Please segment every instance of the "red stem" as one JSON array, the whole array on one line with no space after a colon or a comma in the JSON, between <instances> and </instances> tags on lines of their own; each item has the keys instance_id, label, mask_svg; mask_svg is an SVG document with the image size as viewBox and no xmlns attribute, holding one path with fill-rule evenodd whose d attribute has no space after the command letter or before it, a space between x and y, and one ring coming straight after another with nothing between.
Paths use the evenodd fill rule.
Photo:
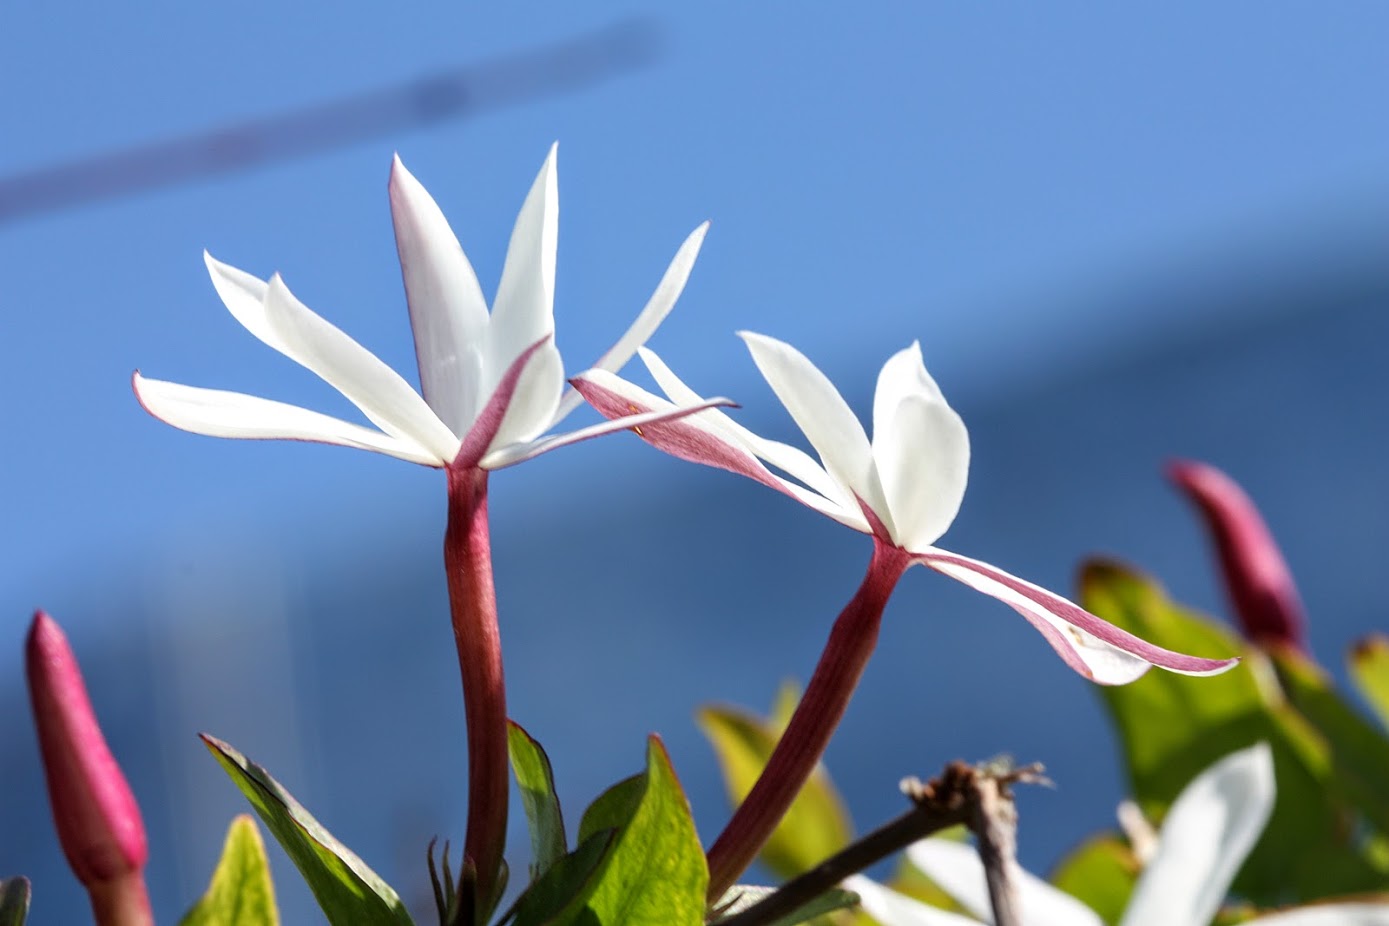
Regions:
<instances>
[{"instance_id":1,"label":"red stem","mask_svg":"<svg viewBox=\"0 0 1389 926\"><path fill-rule=\"evenodd\" d=\"M874 553L860 588L838 617L801 700L762 773L708 852L710 902L720 899L757 856L816 767L842 717L876 643L884 607L896 583L911 563L909 553L875 539Z\"/></svg>"},{"instance_id":2,"label":"red stem","mask_svg":"<svg viewBox=\"0 0 1389 926\"><path fill-rule=\"evenodd\" d=\"M142 872L137 870L116 878L86 885L93 910L94 923L98 926L153 926L154 921Z\"/></svg>"},{"instance_id":3,"label":"red stem","mask_svg":"<svg viewBox=\"0 0 1389 926\"><path fill-rule=\"evenodd\" d=\"M449 509L444 551L451 614L463 688L467 731L469 774L468 816L464 854L476 872L479 909L490 909L504 852L509 796L509 775L504 677L488 531L486 471L473 468L459 470L448 468Z\"/></svg>"}]
</instances>

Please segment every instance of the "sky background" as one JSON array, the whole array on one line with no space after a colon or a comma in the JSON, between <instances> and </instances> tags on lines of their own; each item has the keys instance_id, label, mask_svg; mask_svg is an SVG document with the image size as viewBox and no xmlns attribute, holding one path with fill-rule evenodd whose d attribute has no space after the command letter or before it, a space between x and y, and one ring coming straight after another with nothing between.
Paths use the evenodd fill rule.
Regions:
<instances>
[{"instance_id":1,"label":"sky background","mask_svg":"<svg viewBox=\"0 0 1389 926\"><path fill-rule=\"evenodd\" d=\"M1079 557L1101 550L1141 562L1199 606L1223 607L1189 512L1160 485L1160 464L1174 454L1210 457L1248 485L1284 541L1314 617L1313 641L1330 663L1353 635L1384 624L1373 582L1385 544L1384 242L1389 239L1388 8L1378 4L959 5L573 4L300 7L255 3L134 8L7 5L0 12L0 176L323 102L643 17L653 36L651 64L567 94L161 191L0 222L0 385L9 399L0 488L0 689L10 705L0 732L22 772L0 808L0 871L35 875L37 921L66 921L74 892L41 813L32 733L21 709L20 644L33 607L50 608L104 684L93 694L152 821L151 883L162 918L172 920L204 883L237 797L191 736L201 728L223 735L274 771L343 839L399 885L413 879L428 835L462 831L460 724L438 565L444 501L440 474L363 452L193 437L149 419L130 395L129 373L253 393L346 415L344 399L239 329L207 281L201 250L264 277L277 270L306 302L413 380L414 362L384 188L395 151L444 208L490 295L516 211L551 142L559 140L560 232L556 338L571 373L592 363L640 309L685 234L707 218L714 225L684 298L651 344L697 389L737 397L746 423L785 439L794 433L732 332L749 327L800 346L864 412L879 364L912 339L972 430L976 471L950 546L1065 592ZM710 698L764 706L783 675L804 674L868 557L863 539L760 490L613 437L497 475L492 504L513 713L550 746L571 808L637 766L646 731L667 736L707 840L723 821L715 770L689 719ZM889 814L900 775L1005 750L1049 762L1063 788L1023 837L1025 862L1040 868L1108 817L1123 788L1095 699L1008 610L928 576L910 575L889 614L886 644L831 759L862 827ZM959 728L902 733L943 699L960 708ZM305 894L277 857L286 921L307 921ZM363 757L360 740L397 740Z\"/></svg>"}]
</instances>

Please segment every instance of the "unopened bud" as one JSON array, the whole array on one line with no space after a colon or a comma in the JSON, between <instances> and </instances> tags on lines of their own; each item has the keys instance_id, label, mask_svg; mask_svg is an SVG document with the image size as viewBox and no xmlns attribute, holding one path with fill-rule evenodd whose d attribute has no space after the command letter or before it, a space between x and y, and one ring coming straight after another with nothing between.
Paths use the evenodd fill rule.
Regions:
<instances>
[{"instance_id":1,"label":"unopened bud","mask_svg":"<svg viewBox=\"0 0 1389 926\"><path fill-rule=\"evenodd\" d=\"M1177 461L1168 465L1168 477L1199 507L1217 550L1226 589L1245 637L1259 645L1288 646L1306 652L1303 606L1293 580L1277 545L1254 504L1236 482L1211 465L1189 461Z\"/></svg>"}]
</instances>

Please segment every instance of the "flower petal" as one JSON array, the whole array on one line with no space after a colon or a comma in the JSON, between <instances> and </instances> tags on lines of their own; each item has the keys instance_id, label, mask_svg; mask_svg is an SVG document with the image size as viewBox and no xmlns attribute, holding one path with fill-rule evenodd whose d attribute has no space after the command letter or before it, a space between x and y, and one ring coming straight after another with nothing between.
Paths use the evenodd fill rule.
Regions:
<instances>
[{"instance_id":1,"label":"flower petal","mask_svg":"<svg viewBox=\"0 0 1389 926\"><path fill-rule=\"evenodd\" d=\"M144 378L138 372L133 375L133 386L138 400L149 413L172 426L195 433L224 438L304 440L359 448L382 453L408 461L436 467L444 465L444 461L410 442L352 423L283 403L233 392L201 388Z\"/></svg>"},{"instance_id":2,"label":"flower petal","mask_svg":"<svg viewBox=\"0 0 1389 926\"><path fill-rule=\"evenodd\" d=\"M1163 822L1156 854L1137 882L1120 926L1165 926L1172 923L1209 924L1224 899L1235 874L1259 838L1272 811L1276 795L1272 755L1265 742L1227 756L1196 777L1178 796Z\"/></svg>"},{"instance_id":3,"label":"flower petal","mask_svg":"<svg viewBox=\"0 0 1389 926\"><path fill-rule=\"evenodd\" d=\"M268 285L263 306L265 320L280 342L282 352L321 377L361 410L366 417L388 434L411 441L442 460L451 459L458 447L458 439L408 383L386 364L339 329L312 311L295 297L276 273Z\"/></svg>"},{"instance_id":4,"label":"flower petal","mask_svg":"<svg viewBox=\"0 0 1389 926\"><path fill-rule=\"evenodd\" d=\"M509 416L517 392L526 375L526 368L539 357L550 342L550 336L546 337L527 347L513 362L479 413L473 425L464 438L456 455L450 465L456 469L469 469L478 465L483 457L493 449L506 446L508 442L501 439L501 432Z\"/></svg>"},{"instance_id":5,"label":"flower petal","mask_svg":"<svg viewBox=\"0 0 1389 926\"><path fill-rule=\"evenodd\" d=\"M821 458L826 471L842 485L846 494L856 494L877 514L889 531L893 531L893 522L874 463L871 446L861 424L835 387L810 361L790 345L775 339L750 332L740 332L762 374Z\"/></svg>"},{"instance_id":6,"label":"flower petal","mask_svg":"<svg viewBox=\"0 0 1389 926\"><path fill-rule=\"evenodd\" d=\"M1152 665L1186 675L1212 675L1225 671L1237 664L1238 659L1209 659L1176 653L1151 644L1093 615L1066 599L986 563L934 548L924 552L913 551L917 561L1011 606L1040 632L1069 666L1099 684L1126 684L1141 676Z\"/></svg>"},{"instance_id":7,"label":"flower petal","mask_svg":"<svg viewBox=\"0 0 1389 926\"><path fill-rule=\"evenodd\" d=\"M729 438L718 422L727 418L713 409L676 420L668 420L639 428L638 435L657 448L678 458L740 474L775 489L828 516L845 521L838 507L817 494L772 473L738 441ZM677 406L607 371L592 369L574 378L570 381L590 405L607 419L620 419L629 415L661 410L675 410Z\"/></svg>"},{"instance_id":8,"label":"flower petal","mask_svg":"<svg viewBox=\"0 0 1389 926\"><path fill-rule=\"evenodd\" d=\"M918 393L903 397L883 421L879 421L875 402L875 431L873 439L873 455L893 519L897 543L910 550L925 549L944 534L958 513L966 487L970 452L968 433L960 416L943 401Z\"/></svg>"},{"instance_id":9,"label":"flower petal","mask_svg":"<svg viewBox=\"0 0 1389 926\"><path fill-rule=\"evenodd\" d=\"M962 906L986 922L994 922L984 869L976 849L971 845L944 839L930 838L915 843L907 849L907 856L912 865L924 873ZM1028 872L1020 870L1016 886L1025 921L1030 926L1102 926L1102 919L1082 902Z\"/></svg>"},{"instance_id":10,"label":"flower petal","mask_svg":"<svg viewBox=\"0 0 1389 926\"><path fill-rule=\"evenodd\" d=\"M737 406L732 400L724 397L716 397L688 406L667 408L615 419L561 434L547 436L531 442L508 445L489 452L478 464L484 470L495 470L528 460L558 448L624 430L631 430L640 433L643 428L666 421L675 420L716 407Z\"/></svg>"},{"instance_id":11,"label":"flower petal","mask_svg":"<svg viewBox=\"0 0 1389 926\"><path fill-rule=\"evenodd\" d=\"M557 408L564 379L562 363L553 341L554 328L553 307L558 221L558 197L555 165L557 146L552 147L522 207L513 230L488 329L484 360L484 392L492 392L520 354L541 339L550 339L535 360L527 364L525 374L511 400L500 435L499 445L533 438L548 428Z\"/></svg>"},{"instance_id":12,"label":"flower petal","mask_svg":"<svg viewBox=\"0 0 1389 926\"><path fill-rule=\"evenodd\" d=\"M716 429L729 442L740 445L773 466L777 467L827 499L838 502L856 529L869 532L856 502L852 497L844 497L844 490L816 461L799 448L759 436L722 413L699 418L700 423ZM680 405L690 405L702 398L683 382L654 351L642 347L640 353L642 360L657 383L672 401Z\"/></svg>"},{"instance_id":13,"label":"flower petal","mask_svg":"<svg viewBox=\"0 0 1389 926\"><path fill-rule=\"evenodd\" d=\"M692 232L682 244L646 305L626 332L592 367L617 373L652 335L674 307L685 286L709 227L707 220ZM562 398L551 426L557 424L583 402L582 396L571 387Z\"/></svg>"},{"instance_id":14,"label":"flower petal","mask_svg":"<svg viewBox=\"0 0 1389 926\"><path fill-rule=\"evenodd\" d=\"M414 339L423 397L438 416L456 435L467 431L481 401L481 359L488 322L487 304L475 273L449 223L430 194L405 167L398 156L394 159L388 186L393 224Z\"/></svg>"},{"instance_id":15,"label":"flower petal","mask_svg":"<svg viewBox=\"0 0 1389 926\"><path fill-rule=\"evenodd\" d=\"M914 341L911 345L891 356L881 369L875 388L873 417L875 436L890 424L891 415L900 401L910 395L917 395L945 402L944 396L936 383L926 370L918 341Z\"/></svg>"},{"instance_id":16,"label":"flower petal","mask_svg":"<svg viewBox=\"0 0 1389 926\"><path fill-rule=\"evenodd\" d=\"M1256 918L1246 922L1245 926L1389 926L1389 904L1368 903L1339 903L1314 905Z\"/></svg>"},{"instance_id":17,"label":"flower petal","mask_svg":"<svg viewBox=\"0 0 1389 926\"><path fill-rule=\"evenodd\" d=\"M861 909L883 926L978 926L979 921L933 907L890 889L861 875L854 875L841 882L844 888L859 895Z\"/></svg>"}]
</instances>

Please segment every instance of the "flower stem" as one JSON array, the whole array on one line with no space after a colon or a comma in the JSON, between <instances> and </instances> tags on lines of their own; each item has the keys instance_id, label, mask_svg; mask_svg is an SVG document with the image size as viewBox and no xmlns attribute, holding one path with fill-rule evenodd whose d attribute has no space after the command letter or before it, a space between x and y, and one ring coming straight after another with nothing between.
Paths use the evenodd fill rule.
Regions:
<instances>
[{"instance_id":1,"label":"flower stem","mask_svg":"<svg viewBox=\"0 0 1389 926\"><path fill-rule=\"evenodd\" d=\"M838 617L805 692L760 777L707 853L710 876L708 895L712 903L722 897L757 856L816 767L847 706L876 643L883 610L896 583L912 561L909 553L875 539L874 552L861 586Z\"/></svg>"},{"instance_id":2,"label":"flower stem","mask_svg":"<svg viewBox=\"0 0 1389 926\"><path fill-rule=\"evenodd\" d=\"M464 696L467 733L469 772L468 816L464 849L465 865L476 870L476 896L482 906L492 903L503 855L507 823L509 788L505 691L487 515L487 473L481 469L448 470L449 509L444 550L451 613Z\"/></svg>"},{"instance_id":3,"label":"flower stem","mask_svg":"<svg viewBox=\"0 0 1389 926\"><path fill-rule=\"evenodd\" d=\"M98 926L153 926L154 921L142 872L137 870L107 881L86 885L93 910L94 923Z\"/></svg>"}]
</instances>

